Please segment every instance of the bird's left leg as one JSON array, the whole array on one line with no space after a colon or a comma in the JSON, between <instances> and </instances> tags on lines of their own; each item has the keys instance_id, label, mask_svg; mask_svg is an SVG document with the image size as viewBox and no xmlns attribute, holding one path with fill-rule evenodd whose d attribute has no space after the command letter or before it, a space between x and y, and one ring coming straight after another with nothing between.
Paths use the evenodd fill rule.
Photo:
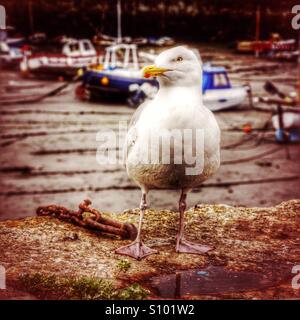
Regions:
<instances>
[{"instance_id":1,"label":"bird's left leg","mask_svg":"<svg viewBox=\"0 0 300 320\"><path fill-rule=\"evenodd\" d=\"M179 226L179 230L177 236L176 248L176 252L184 253L199 254L203 254L209 251L214 249L215 248L206 245L202 245L194 243L187 241L184 237L184 213L186 209L186 200L187 194L185 190L182 190L181 196L179 202L180 221Z\"/></svg>"},{"instance_id":2,"label":"bird's left leg","mask_svg":"<svg viewBox=\"0 0 300 320\"><path fill-rule=\"evenodd\" d=\"M142 224L144 213L147 207L146 198L146 194L147 193L143 192L141 201L140 206L140 216L138 230L137 236L136 239L130 244L119 248L114 252L124 255L130 256L138 260L140 260L145 257L151 254L156 253L157 253L157 250L152 249L144 245L141 239L141 234Z\"/></svg>"}]
</instances>

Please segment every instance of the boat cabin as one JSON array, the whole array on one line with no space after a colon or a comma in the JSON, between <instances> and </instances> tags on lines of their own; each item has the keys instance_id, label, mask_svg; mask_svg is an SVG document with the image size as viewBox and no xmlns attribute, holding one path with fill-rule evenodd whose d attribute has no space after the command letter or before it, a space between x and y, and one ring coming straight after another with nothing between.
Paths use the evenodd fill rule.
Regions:
<instances>
[{"instance_id":1,"label":"boat cabin","mask_svg":"<svg viewBox=\"0 0 300 320\"><path fill-rule=\"evenodd\" d=\"M97 53L95 49L90 40L85 39L83 40L73 40L66 43L64 45L62 49L62 54L72 57L77 56L89 56L96 55Z\"/></svg>"},{"instance_id":2,"label":"boat cabin","mask_svg":"<svg viewBox=\"0 0 300 320\"><path fill-rule=\"evenodd\" d=\"M140 68L138 60L137 49L136 45L130 44L132 45L124 44L117 44L106 48L105 56L103 65L104 69L112 70L118 68L134 70L139 70Z\"/></svg>"},{"instance_id":3,"label":"boat cabin","mask_svg":"<svg viewBox=\"0 0 300 320\"><path fill-rule=\"evenodd\" d=\"M223 89L229 89L231 88L231 84L229 79L227 73L226 69L223 67L213 67L209 64L205 64L203 68L203 81L202 85L203 93L208 90Z\"/></svg>"}]
</instances>

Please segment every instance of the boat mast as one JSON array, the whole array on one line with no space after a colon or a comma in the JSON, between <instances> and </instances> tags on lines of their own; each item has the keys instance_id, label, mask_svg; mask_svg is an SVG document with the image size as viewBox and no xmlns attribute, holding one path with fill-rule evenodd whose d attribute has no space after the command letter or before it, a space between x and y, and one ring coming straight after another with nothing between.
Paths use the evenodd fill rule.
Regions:
<instances>
[{"instance_id":1,"label":"boat mast","mask_svg":"<svg viewBox=\"0 0 300 320\"><path fill-rule=\"evenodd\" d=\"M32 0L29 0L28 3L28 10L29 22L31 34L35 33L34 32L34 24L33 9L33 5Z\"/></svg>"},{"instance_id":2,"label":"boat mast","mask_svg":"<svg viewBox=\"0 0 300 320\"><path fill-rule=\"evenodd\" d=\"M122 41L121 23L121 0L118 0L117 5L117 20L118 24L117 29L117 43L121 43Z\"/></svg>"},{"instance_id":3,"label":"boat mast","mask_svg":"<svg viewBox=\"0 0 300 320\"><path fill-rule=\"evenodd\" d=\"M256 9L256 20L255 37L256 46L255 55L257 57L259 57L259 47L258 43L260 36L260 26L261 14L260 5L258 5Z\"/></svg>"}]
</instances>

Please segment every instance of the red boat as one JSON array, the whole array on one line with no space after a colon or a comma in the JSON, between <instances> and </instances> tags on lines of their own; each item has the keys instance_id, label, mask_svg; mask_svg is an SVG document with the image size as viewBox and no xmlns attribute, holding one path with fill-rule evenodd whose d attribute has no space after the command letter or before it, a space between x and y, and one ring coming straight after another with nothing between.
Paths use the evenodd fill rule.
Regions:
<instances>
[{"instance_id":1,"label":"red boat","mask_svg":"<svg viewBox=\"0 0 300 320\"><path fill-rule=\"evenodd\" d=\"M279 34L272 34L270 39L265 41L242 41L238 42L237 47L237 51L243 53L252 53L256 52L268 54L268 53L273 52L294 51L296 43L295 39L289 39L285 40L281 39L281 38Z\"/></svg>"}]
</instances>

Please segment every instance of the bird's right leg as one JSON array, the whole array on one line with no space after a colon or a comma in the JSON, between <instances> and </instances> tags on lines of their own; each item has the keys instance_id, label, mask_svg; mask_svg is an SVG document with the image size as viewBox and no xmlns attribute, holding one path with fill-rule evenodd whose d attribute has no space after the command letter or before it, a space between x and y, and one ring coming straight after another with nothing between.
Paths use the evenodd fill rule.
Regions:
<instances>
[{"instance_id":1,"label":"bird's right leg","mask_svg":"<svg viewBox=\"0 0 300 320\"><path fill-rule=\"evenodd\" d=\"M157 253L159 251L150 248L144 245L141 239L141 234L142 224L144 213L147 208L146 197L146 193L143 192L140 205L140 216L138 230L137 236L136 239L130 244L119 248L114 252L124 255L130 256L138 260L139 260L151 254Z\"/></svg>"}]
</instances>

